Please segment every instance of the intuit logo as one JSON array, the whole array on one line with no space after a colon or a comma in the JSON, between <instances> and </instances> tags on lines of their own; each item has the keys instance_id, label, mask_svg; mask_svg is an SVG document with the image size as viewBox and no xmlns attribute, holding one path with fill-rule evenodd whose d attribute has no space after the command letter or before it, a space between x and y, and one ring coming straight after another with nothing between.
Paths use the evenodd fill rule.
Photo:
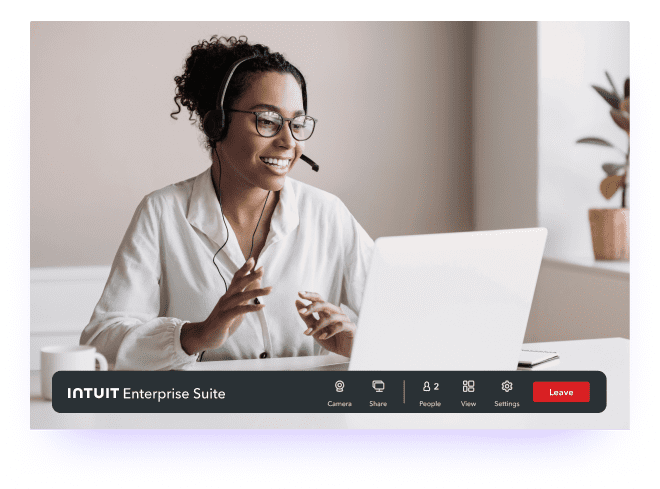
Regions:
<instances>
[{"instance_id":1,"label":"intuit logo","mask_svg":"<svg viewBox=\"0 0 660 489\"><path fill-rule=\"evenodd\" d=\"M106 399L116 399L119 388L93 388L90 387L86 388L68 388L68 398L84 398L91 399L89 398Z\"/></svg>"}]
</instances>

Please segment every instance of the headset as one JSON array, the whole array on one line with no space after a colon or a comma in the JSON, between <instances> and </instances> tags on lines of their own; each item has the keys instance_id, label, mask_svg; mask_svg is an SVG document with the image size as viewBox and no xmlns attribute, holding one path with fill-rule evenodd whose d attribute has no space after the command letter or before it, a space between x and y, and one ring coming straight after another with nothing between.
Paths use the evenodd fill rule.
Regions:
<instances>
[{"instance_id":1,"label":"headset","mask_svg":"<svg viewBox=\"0 0 660 489\"><path fill-rule=\"evenodd\" d=\"M244 62L252 59L258 57L258 55L253 55L238 60L232 64L225 76L221 85L222 89L218 93L216 101L216 109L208 111L205 115L202 122L203 131L212 142L218 141L225 126L225 115L223 107L224 99L229 83L233 74L239 65ZM214 255L212 259L213 263L221 277L225 286L225 294L228 289L226 281L220 272L219 268L215 261L215 257L227 244L229 235L227 227L226 219L222 210L221 196L219 200L224 224L226 229L227 238L223 244ZM251 256L254 242L254 238L264 212L270 194L270 190L263 205L262 211L252 236L252 244L249 257ZM303 94L303 104L305 112L307 111L307 105L306 84L301 72L299 73L302 79L301 87ZM319 169L319 165L303 154L299 158L309 164L316 173ZM205 351L202 351L197 361L201 361ZM260 304L258 298L254 299L255 304ZM213 148L217 155L217 150Z\"/></svg>"},{"instance_id":2,"label":"headset","mask_svg":"<svg viewBox=\"0 0 660 489\"><path fill-rule=\"evenodd\" d=\"M255 54L251 56L240 59L233 63L226 74L221 85L222 89L218 91L216 102L216 108L207 112L204 117L202 123L203 131L213 142L218 141L225 126L225 115L223 107L224 99L229 83L233 74L240 64L260 56ZM307 103L306 84L303 75L298 71L302 79L301 86L302 90L304 110L307 112ZM314 171L319 172L319 165L303 154L299 158L311 166Z\"/></svg>"}]
</instances>

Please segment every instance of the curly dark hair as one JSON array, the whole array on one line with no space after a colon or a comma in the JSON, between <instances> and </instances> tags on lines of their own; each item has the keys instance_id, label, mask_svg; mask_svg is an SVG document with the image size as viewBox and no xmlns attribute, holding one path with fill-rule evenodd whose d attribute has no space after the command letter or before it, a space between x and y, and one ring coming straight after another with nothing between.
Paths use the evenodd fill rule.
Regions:
<instances>
[{"instance_id":1,"label":"curly dark hair","mask_svg":"<svg viewBox=\"0 0 660 489\"><path fill-rule=\"evenodd\" d=\"M176 120L175 114L181 113L181 105L187 107L190 113L189 120L195 121L194 114L196 113L199 128L203 130L202 123L205 115L208 111L216 109L216 101L223 79L234 61L257 54L257 58L238 66L232 77L224 99L224 107L231 107L249 86L251 77L254 73L273 72L292 74L300 85L303 95L303 108L307 112L306 86L304 78L299 70L285 59L280 53L270 51L269 47L259 44L249 45L246 36L232 37L227 38L214 35L208 41L204 40L191 48L191 52L183 65L184 73L174 78L176 85L174 100L178 108L169 115ZM220 136L219 141L225 140L227 129L231 121L231 112L226 112L226 126ZM206 148L211 150L215 141L206 137Z\"/></svg>"}]
</instances>

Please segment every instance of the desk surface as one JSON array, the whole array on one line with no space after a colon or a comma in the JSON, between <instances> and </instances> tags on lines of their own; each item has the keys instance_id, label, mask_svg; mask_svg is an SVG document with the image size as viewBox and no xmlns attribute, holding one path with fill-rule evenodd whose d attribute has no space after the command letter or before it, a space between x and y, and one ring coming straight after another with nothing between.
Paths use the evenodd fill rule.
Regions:
<instances>
[{"instance_id":1,"label":"desk surface","mask_svg":"<svg viewBox=\"0 0 660 489\"><path fill-rule=\"evenodd\" d=\"M111 429L150 428L159 429L182 428L197 429L258 428L297 429L311 428L388 429L392 428L413 429L630 429L629 376L630 369L629 340L621 338L552 342L525 344L522 348L557 351L561 361L544 370L600 370L607 376L607 407L603 413L558 414L548 413L477 413L473 414L453 413L417 413L413 414L387 413L274 414L208 413L185 414L179 413L137 414L82 414L58 413L53 410L50 402L41 398L39 371L31 371L30 380L31 395L30 410L32 429ZM317 357L282 358L223 362L223 366L214 366L213 370L235 370L252 369L256 363L260 369L275 370L325 369L344 361L338 354ZM195 369L207 370L212 368L203 363Z\"/></svg>"},{"instance_id":2,"label":"desk surface","mask_svg":"<svg viewBox=\"0 0 660 489\"><path fill-rule=\"evenodd\" d=\"M197 362L187 370L196 371L246 371L244 370L273 371L310 370L323 370L335 368L340 370L350 359L334 353L330 353L325 355L315 356L291 357L241 360Z\"/></svg>"}]
</instances>

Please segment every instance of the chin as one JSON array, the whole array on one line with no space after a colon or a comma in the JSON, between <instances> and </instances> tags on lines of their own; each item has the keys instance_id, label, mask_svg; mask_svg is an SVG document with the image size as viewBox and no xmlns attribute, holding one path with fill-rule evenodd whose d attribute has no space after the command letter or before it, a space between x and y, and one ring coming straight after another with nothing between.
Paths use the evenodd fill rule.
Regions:
<instances>
[{"instance_id":1,"label":"chin","mask_svg":"<svg viewBox=\"0 0 660 489\"><path fill-rule=\"evenodd\" d=\"M275 183L271 186L270 190L275 191L281 191L284 186L287 176L285 176L277 179Z\"/></svg>"},{"instance_id":2,"label":"chin","mask_svg":"<svg viewBox=\"0 0 660 489\"><path fill-rule=\"evenodd\" d=\"M274 171L268 171L269 174L265 175L262 180L263 185L260 185L260 187L266 190L275 191L280 191L283 187L288 176L293 166L292 164L285 172L278 174Z\"/></svg>"},{"instance_id":3,"label":"chin","mask_svg":"<svg viewBox=\"0 0 660 489\"><path fill-rule=\"evenodd\" d=\"M276 192L280 191L284 187L286 176L279 176L274 178L270 177L265 178L260 181L257 186L267 191Z\"/></svg>"}]
</instances>

